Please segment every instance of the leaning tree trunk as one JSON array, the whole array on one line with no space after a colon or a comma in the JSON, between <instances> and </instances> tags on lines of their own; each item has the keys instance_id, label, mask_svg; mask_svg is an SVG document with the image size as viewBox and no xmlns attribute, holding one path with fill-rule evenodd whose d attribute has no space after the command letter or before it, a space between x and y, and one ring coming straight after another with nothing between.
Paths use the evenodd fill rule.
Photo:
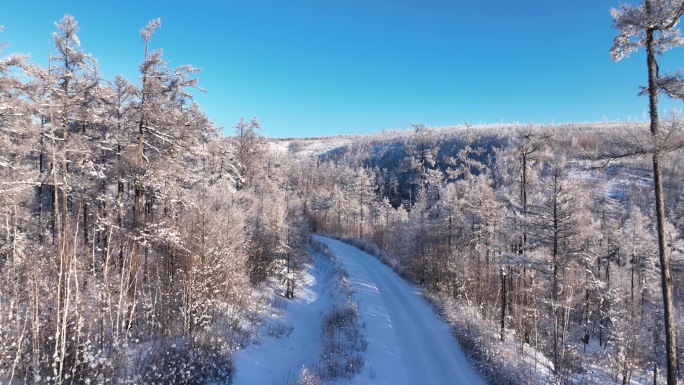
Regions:
<instances>
[{"instance_id":1,"label":"leaning tree trunk","mask_svg":"<svg viewBox=\"0 0 684 385\"><path fill-rule=\"evenodd\" d=\"M659 254L661 269L661 285L663 297L665 335L666 339L667 385L678 385L678 365L676 343L676 334L673 307L673 294L669 251L667 243L667 236L662 177L660 149L657 143L659 134L659 126L657 105L658 101L658 72L654 46L654 30L650 27L647 32L646 48L647 54L650 119L650 128L655 147L652 154L655 192L657 227ZM650 14L650 2L646 1L646 5Z\"/></svg>"}]
</instances>

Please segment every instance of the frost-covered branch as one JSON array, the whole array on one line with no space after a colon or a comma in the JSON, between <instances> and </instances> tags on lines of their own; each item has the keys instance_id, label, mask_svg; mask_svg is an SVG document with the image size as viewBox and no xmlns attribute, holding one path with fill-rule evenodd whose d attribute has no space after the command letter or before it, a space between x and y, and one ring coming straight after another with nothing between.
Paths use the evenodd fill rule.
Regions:
<instances>
[{"instance_id":1,"label":"frost-covered branch","mask_svg":"<svg viewBox=\"0 0 684 385\"><path fill-rule=\"evenodd\" d=\"M680 30L676 28L684 11L684 0L650 0L651 6L650 13L645 3L635 6L628 4L622 4L617 8L612 8L610 12L614 19L613 28L618 29L618 34L615 38L613 46L610 50L611 60L618 61L627 57L632 53L645 46L648 30L655 32L654 39L657 54L661 54L670 49L683 44L684 40L681 36Z\"/></svg>"}]
</instances>

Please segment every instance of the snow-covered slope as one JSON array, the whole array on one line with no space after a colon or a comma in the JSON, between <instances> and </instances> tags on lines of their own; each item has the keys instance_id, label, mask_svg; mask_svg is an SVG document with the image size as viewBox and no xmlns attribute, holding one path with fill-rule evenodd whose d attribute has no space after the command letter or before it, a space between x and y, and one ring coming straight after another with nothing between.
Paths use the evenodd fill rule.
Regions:
<instances>
[{"instance_id":1,"label":"snow-covered slope","mask_svg":"<svg viewBox=\"0 0 684 385\"><path fill-rule=\"evenodd\" d=\"M365 324L365 333L368 339L365 368L352 382L359 384L484 384L484 382L473 370L455 339L450 335L447 325L439 319L428 305L419 295L419 289L408 284L394 272L372 256L356 248L332 239L316 236L318 240L326 244L335 255L341 259L355 291L354 295Z\"/></svg>"},{"instance_id":2,"label":"snow-covered slope","mask_svg":"<svg viewBox=\"0 0 684 385\"><path fill-rule=\"evenodd\" d=\"M361 136L353 135L347 136L337 136L323 137L279 139L271 139L267 142L271 150L280 152L285 154L289 154L301 158L320 156L329 152L349 145L358 140Z\"/></svg>"}]
</instances>

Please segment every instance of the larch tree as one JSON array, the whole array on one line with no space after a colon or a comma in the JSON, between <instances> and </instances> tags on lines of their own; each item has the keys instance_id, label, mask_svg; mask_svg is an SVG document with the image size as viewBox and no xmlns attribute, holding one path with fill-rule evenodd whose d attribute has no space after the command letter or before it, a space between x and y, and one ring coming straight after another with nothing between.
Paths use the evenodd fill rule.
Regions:
<instances>
[{"instance_id":1,"label":"larch tree","mask_svg":"<svg viewBox=\"0 0 684 385\"><path fill-rule=\"evenodd\" d=\"M258 170L256 170L258 163L264 154L264 138L258 133L260 126L257 117L253 117L251 121L247 122L242 116L239 121L234 127L237 138L237 147L236 152L238 164L241 172L241 176L238 187L241 188L250 184L254 178Z\"/></svg>"},{"instance_id":2,"label":"larch tree","mask_svg":"<svg viewBox=\"0 0 684 385\"><path fill-rule=\"evenodd\" d=\"M364 226L368 220L368 215L374 202L375 190L376 187L371 170L359 167L355 171L355 177L353 181L351 193L352 198L356 200L354 210L358 209L358 216L355 214L358 231L355 231L354 235L363 238L366 234Z\"/></svg>"},{"instance_id":3,"label":"larch tree","mask_svg":"<svg viewBox=\"0 0 684 385\"><path fill-rule=\"evenodd\" d=\"M663 189L663 176L661 164L665 150L663 132L660 126L658 107L658 98L662 90L671 95L678 96L674 90L680 88L682 81L678 76L660 76L656 55L660 55L667 50L682 45L684 41L677 26L684 11L684 0L646 0L637 6L623 4L618 8L612 8L611 13L614 19L613 27L618 30L618 34L610 51L611 57L614 61L620 60L642 47L646 49L648 80L648 84L644 91L649 97L650 131L654 147L650 151L652 156L658 247L661 269L661 287L663 294L663 311L666 339L667 375L668 385L675 385L678 381L678 369L676 327L673 306L673 294L672 279L666 222L665 201Z\"/></svg>"},{"instance_id":4,"label":"larch tree","mask_svg":"<svg viewBox=\"0 0 684 385\"><path fill-rule=\"evenodd\" d=\"M427 171L435 166L435 160L438 149L434 136L434 131L424 124L412 123L411 125L414 132L410 146L407 150L411 169L416 171L417 175L414 182L417 186L415 200L424 199L428 185Z\"/></svg>"},{"instance_id":5,"label":"larch tree","mask_svg":"<svg viewBox=\"0 0 684 385\"><path fill-rule=\"evenodd\" d=\"M505 202L506 214L503 224L508 231L500 231L501 241L504 247L504 252L500 261L502 275L508 269L507 280L514 282L508 296L502 295L503 299L509 298L514 311L521 341L529 341L537 310L530 306L535 278L533 271L538 268L531 255L528 245L531 230L529 220L532 193L539 183L539 175L545 164L545 160L551 157L549 146L554 138L549 130L533 125L527 125L511 134L509 146L495 150L496 156L495 173L497 184L496 189L499 200ZM502 337L505 320L504 314L505 308L502 303L501 319Z\"/></svg>"},{"instance_id":6,"label":"larch tree","mask_svg":"<svg viewBox=\"0 0 684 385\"><path fill-rule=\"evenodd\" d=\"M550 295L549 332L553 350L554 375L559 379L564 369L564 358L566 351L568 323L568 312L572 307L570 303L573 297L573 287L568 276L573 270L577 270L577 260L584 247L586 234L581 230L587 227L585 220L587 211L576 180L570 177L564 158L549 165L547 172L543 176L540 188L534 199L535 204L530 205L530 247L538 249L540 255L548 264L547 274L550 280Z\"/></svg>"},{"instance_id":7,"label":"larch tree","mask_svg":"<svg viewBox=\"0 0 684 385\"><path fill-rule=\"evenodd\" d=\"M57 244L58 280L56 316L58 325L55 331L53 375L59 383L68 375L67 355L72 359L75 353L70 349L79 349L70 341L81 341L83 329L81 325L76 326L76 319L82 316L85 305L77 286L85 282L86 275L80 273L86 262L80 248L73 236L80 231L87 238L87 222L82 227L73 219L84 209L82 219L87 220L87 199L85 193L88 172L86 168L92 157L91 141L84 131L93 115L93 95L100 79L94 58L81 49L78 23L72 15L66 15L56 24L57 30L53 35L56 53L51 58L47 76L51 104L50 121L52 141L52 168L54 188L54 214L57 219Z\"/></svg>"},{"instance_id":8,"label":"larch tree","mask_svg":"<svg viewBox=\"0 0 684 385\"><path fill-rule=\"evenodd\" d=\"M0 275L2 282L0 286L0 303L22 303L28 295L25 289L28 274L27 270L34 258L36 246L32 250L27 241L25 230L34 226L33 216L23 209L31 199L31 188L36 184L35 171L25 160L30 156L36 142L35 136L31 134L31 107L28 103L28 91L22 81L24 75L25 55L11 54L7 56L0 56ZM19 376L20 362L28 359L23 353L27 344L26 331L35 332L26 326L31 313L27 308L8 309L0 313L0 356L1 366L7 369L5 380L12 381L15 376ZM0 53L7 45L0 42Z\"/></svg>"},{"instance_id":9,"label":"larch tree","mask_svg":"<svg viewBox=\"0 0 684 385\"><path fill-rule=\"evenodd\" d=\"M161 26L161 19L156 19L149 22L140 32L144 47L144 59L139 67L140 75L140 86L131 105L132 120L136 122L130 126L136 131L135 150L130 161L134 191L131 227L134 233L132 245L131 279L133 283L130 287L130 295L135 296L139 269L143 268L141 276L146 279L148 262L145 248L158 231L150 229L158 225L151 220L159 205L170 226L176 221L184 206L188 204L183 188L176 182L179 175L191 177L180 171L183 161L192 159L192 154L200 143L213 134L214 128L193 100L190 88L197 88L198 80L194 75L200 70L188 65L171 68L163 58L161 49L152 50L150 46L151 37L155 30ZM192 186L192 181L184 180L183 185Z\"/></svg>"},{"instance_id":10,"label":"larch tree","mask_svg":"<svg viewBox=\"0 0 684 385\"><path fill-rule=\"evenodd\" d=\"M528 212L528 198L534 178L534 174L531 170L534 164L549 157L549 153L548 146L552 138L551 132L542 128L529 125L516 134L513 139L509 150L515 169L511 174L512 177L518 178L518 199L510 198L514 202L513 206L521 220L518 225L522 228L519 231L519 238L516 252L524 258L527 250L527 241L528 233L525 222Z\"/></svg>"},{"instance_id":11,"label":"larch tree","mask_svg":"<svg viewBox=\"0 0 684 385\"><path fill-rule=\"evenodd\" d=\"M26 127L30 127L30 109L24 99L26 95L20 76L25 60L25 55L12 54L6 57L0 57L0 203L4 226L3 230L0 234L0 267L7 259L11 262L16 252L16 245L15 238L16 226L9 224L16 224L16 213L14 207L18 193L30 186L34 182L22 181L20 165L20 161L29 149L21 145L27 137ZM0 52L7 45L0 42Z\"/></svg>"},{"instance_id":12,"label":"larch tree","mask_svg":"<svg viewBox=\"0 0 684 385\"><path fill-rule=\"evenodd\" d=\"M91 115L92 109L90 104L93 100L92 94L99 82L95 59L80 48L80 40L77 34L79 30L78 23L72 15L66 15L56 24L58 31L53 34L55 44L56 54L52 56L48 76L52 81L50 85L52 93L54 121L52 122L55 133L61 131L59 139L61 154L61 219L62 233L68 229L67 222L67 216L70 187L68 179L69 171L76 173L75 167L82 164L81 159L76 159L75 153L88 154L88 149L69 147L78 144L82 147L80 137L74 133L85 134L85 128L88 123L85 116Z\"/></svg>"}]
</instances>

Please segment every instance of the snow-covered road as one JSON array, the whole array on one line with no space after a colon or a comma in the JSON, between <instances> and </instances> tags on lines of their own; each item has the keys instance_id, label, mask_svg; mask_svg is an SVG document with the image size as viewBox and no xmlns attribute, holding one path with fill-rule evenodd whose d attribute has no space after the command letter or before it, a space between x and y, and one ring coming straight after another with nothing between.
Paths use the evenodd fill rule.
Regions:
<instances>
[{"instance_id":1,"label":"snow-covered road","mask_svg":"<svg viewBox=\"0 0 684 385\"><path fill-rule=\"evenodd\" d=\"M365 352L365 363L361 372L351 379L341 378L331 383L335 385L358 384L390 385L481 384L485 383L471 368L455 339L450 334L447 325L436 317L433 311L419 295L420 290L408 284L395 273L372 256L356 248L335 240L315 235L317 240L325 244L343 265L354 290L354 299L358 304L368 346ZM262 334L260 345L249 347L233 356L237 372L233 383L246 385L295 384L300 370L304 366L316 368L321 352L321 316L331 305L329 276L334 264L320 255L315 255L316 266L309 266L298 280L299 284L295 292L296 299L286 301L288 306L277 311L265 320L264 330L273 325L284 325L291 330L279 337L271 336L265 330Z\"/></svg>"},{"instance_id":2,"label":"snow-covered road","mask_svg":"<svg viewBox=\"0 0 684 385\"><path fill-rule=\"evenodd\" d=\"M341 259L353 286L355 299L358 303L369 344L366 353L366 362L363 372L353 379L354 384L486 384L474 371L456 341L449 332L448 327L443 321L439 320L427 303L419 295L419 289L408 284L389 268L374 257L356 248L335 240L315 235L317 240L325 243L336 256Z\"/></svg>"}]
</instances>

